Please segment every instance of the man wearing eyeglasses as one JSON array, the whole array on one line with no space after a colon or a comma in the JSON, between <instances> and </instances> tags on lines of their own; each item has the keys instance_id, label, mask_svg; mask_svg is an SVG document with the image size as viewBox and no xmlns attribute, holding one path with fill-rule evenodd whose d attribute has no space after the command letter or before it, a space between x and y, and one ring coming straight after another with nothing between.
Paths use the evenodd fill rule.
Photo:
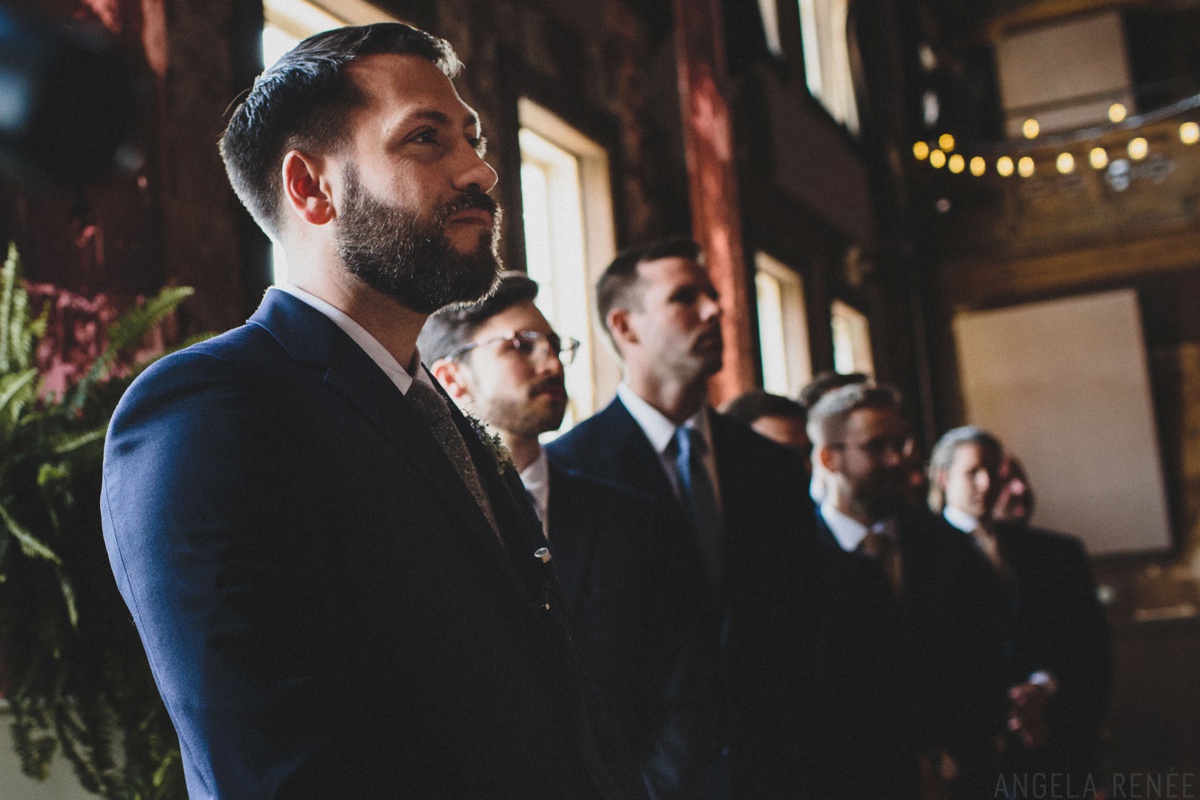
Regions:
<instances>
[{"instance_id":1,"label":"man wearing eyeglasses","mask_svg":"<svg viewBox=\"0 0 1200 800\"><path fill-rule=\"evenodd\" d=\"M824 666L817 684L826 734L823 740L824 796L840 798L911 798L944 783L960 798L983 797L965 783L986 755L991 724L1000 710L991 707L995 670L989 624L984 619L989 596L981 593L976 560L963 540L942 520L906 501L914 442L898 393L890 387L867 383L843 387L823 396L809 412L808 431L814 445L814 461L822 467L826 492L817 513L823 545L836 559L823 577L829 624L823 640Z\"/></svg>"},{"instance_id":2,"label":"man wearing eyeglasses","mask_svg":"<svg viewBox=\"0 0 1200 800\"><path fill-rule=\"evenodd\" d=\"M595 684L609 722L622 740L632 738L639 691L633 653L642 629L639 618L646 575L638 572L644 561L639 552L650 533L652 507L648 497L550 463L538 437L561 426L568 400L563 369L571 364L581 343L571 338L560 338L534 303L539 286L522 272L504 272L494 295L476 304L445 308L428 319L418 344L432 371L454 400L468 412L478 415L503 441L539 516L552 554L551 563L562 584L580 658Z\"/></svg>"}]
</instances>

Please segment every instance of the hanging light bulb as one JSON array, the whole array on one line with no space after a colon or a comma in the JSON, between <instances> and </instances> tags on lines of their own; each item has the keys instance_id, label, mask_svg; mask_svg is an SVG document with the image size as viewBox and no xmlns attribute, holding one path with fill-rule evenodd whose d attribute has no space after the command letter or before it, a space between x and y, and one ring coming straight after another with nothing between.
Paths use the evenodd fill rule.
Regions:
<instances>
[{"instance_id":1,"label":"hanging light bulb","mask_svg":"<svg viewBox=\"0 0 1200 800\"><path fill-rule=\"evenodd\" d=\"M950 133L944 133L939 137L938 142L940 148L944 151L948 153L953 151L955 147L955 139Z\"/></svg>"},{"instance_id":2,"label":"hanging light bulb","mask_svg":"<svg viewBox=\"0 0 1200 800\"><path fill-rule=\"evenodd\" d=\"M1021 176L1026 178L1030 177L1034 174L1035 168L1034 162L1031 157L1025 156L1020 159L1018 163L1018 171Z\"/></svg>"},{"instance_id":3,"label":"hanging light bulb","mask_svg":"<svg viewBox=\"0 0 1200 800\"><path fill-rule=\"evenodd\" d=\"M986 162L984 158L977 156L971 159L970 164L970 171L973 176L980 177L986 172Z\"/></svg>"},{"instance_id":4,"label":"hanging light bulb","mask_svg":"<svg viewBox=\"0 0 1200 800\"><path fill-rule=\"evenodd\" d=\"M1037 138L1040 132L1040 125L1036 119L1030 118L1023 123L1022 130L1023 134L1026 138L1031 140Z\"/></svg>"},{"instance_id":5,"label":"hanging light bulb","mask_svg":"<svg viewBox=\"0 0 1200 800\"><path fill-rule=\"evenodd\" d=\"M1200 125L1195 122L1185 122L1180 126L1179 135L1182 142L1188 145L1195 144L1200 141Z\"/></svg>"},{"instance_id":6,"label":"hanging light bulb","mask_svg":"<svg viewBox=\"0 0 1200 800\"><path fill-rule=\"evenodd\" d=\"M934 167L939 169L946 165L947 158L945 153L941 150L933 150L929 157L929 163Z\"/></svg>"},{"instance_id":7,"label":"hanging light bulb","mask_svg":"<svg viewBox=\"0 0 1200 800\"><path fill-rule=\"evenodd\" d=\"M1072 154L1065 152L1057 156L1056 165L1057 170L1062 174L1071 174L1075 169L1075 160Z\"/></svg>"},{"instance_id":8,"label":"hanging light bulb","mask_svg":"<svg viewBox=\"0 0 1200 800\"><path fill-rule=\"evenodd\" d=\"M1127 150L1131 159L1136 160L1142 160L1148 155L1148 143L1146 139L1142 137L1137 137L1129 142Z\"/></svg>"},{"instance_id":9,"label":"hanging light bulb","mask_svg":"<svg viewBox=\"0 0 1200 800\"><path fill-rule=\"evenodd\" d=\"M949 157L948 164L949 169L952 173L959 174L965 169L965 158L960 154L955 154Z\"/></svg>"},{"instance_id":10,"label":"hanging light bulb","mask_svg":"<svg viewBox=\"0 0 1200 800\"><path fill-rule=\"evenodd\" d=\"M1114 103L1109 107L1108 116L1112 123L1119 123L1125 119L1127 115L1127 108L1121 103Z\"/></svg>"},{"instance_id":11,"label":"hanging light bulb","mask_svg":"<svg viewBox=\"0 0 1200 800\"><path fill-rule=\"evenodd\" d=\"M1012 176L1014 169L1013 160L1007 156L1002 156L997 160L996 167L997 173L1005 177Z\"/></svg>"},{"instance_id":12,"label":"hanging light bulb","mask_svg":"<svg viewBox=\"0 0 1200 800\"><path fill-rule=\"evenodd\" d=\"M930 147L925 141L919 141L914 144L912 149L915 158L919 160L925 160L930 155Z\"/></svg>"}]
</instances>

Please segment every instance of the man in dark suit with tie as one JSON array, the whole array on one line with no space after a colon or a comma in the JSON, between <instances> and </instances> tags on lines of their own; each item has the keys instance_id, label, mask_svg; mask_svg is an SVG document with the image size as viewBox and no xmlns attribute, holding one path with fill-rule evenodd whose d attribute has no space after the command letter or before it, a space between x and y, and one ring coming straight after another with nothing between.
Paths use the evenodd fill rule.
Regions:
<instances>
[{"instance_id":1,"label":"man in dark suit with tie","mask_svg":"<svg viewBox=\"0 0 1200 800\"><path fill-rule=\"evenodd\" d=\"M809 433L814 446L813 459L821 467L825 492L818 513L820 538L831 563L820 575L825 600L817 692L820 702L820 769L812 776L817 797L856 799L916 797L922 779L927 790L944 781L963 799L973 797L990 756L991 735L1003 709L995 706L995 657L982 618L999 612L979 590L976 566L968 545L938 518L905 502L914 443L898 392L869 382L851 385L827 393L809 411Z\"/></svg>"},{"instance_id":2,"label":"man in dark suit with tie","mask_svg":"<svg viewBox=\"0 0 1200 800\"><path fill-rule=\"evenodd\" d=\"M654 576L646 574L643 552L652 530L652 499L613 484L549 463L538 435L560 428L567 404L563 367L572 363L580 342L560 337L534 303L539 285L522 272L504 272L495 293L477 304L444 308L429 319L418 340L421 352L448 393L465 411L479 416L507 447L541 522L563 590L580 659L599 691L604 709L621 738L631 738L645 693L634 658L644 635L644 593Z\"/></svg>"},{"instance_id":3,"label":"man in dark suit with tie","mask_svg":"<svg viewBox=\"0 0 1200 800\"><path fill-rule=\"evenodd\" d=\"M303 42L261 76L230 122L221 145L231 182L254 217L287 251L291 284L270 291L247 325L161 360L134 383L113 418L106 450L102 512L112 568L138 628L180 741L189 793L192 798L606 798L622 796L598 752L557 583L538 552L546 543L514 471L450 403L421 365L415 339L427 315L449 303L475 300L491 291L499 269L495 254L500 212L487 194L497 177L484 161L478 119L450 83L459 65L448 43L402 24L383 24L321 33Z\"/></svg>"},{"instance_id":4,"label":"man in dark suit with tie","mask_svg":"<svg viewBox=\"0 0 1200 800\"><path fill-rule=\"evenodd\" d=\"M722 366L719 299L693 241L674 238L624 252L611 263L597 284L597 309L622 361L624 380L610 405L547 446L551 462L653 495L662 516L644 555L656 581L645 612L652 628L636 664L651 688L635 739L647 785L658 798L787 798L797 796L796 776L807 762L807 621L801 593L809 588L807 550L813 549L812 507L805 493L802 455L769 441L706 406L706 380Z\"/></svg>"},{"instance_id":5,"label":"man in dark suit with tie","mask_svg":"<svg viewBox=\"0 0 1200 800\"><path fill-rule=\"evenodd\" d=\"M1111 648L1105 614L1098 600L1083 544L1073 537L1029 527L1034 498L1019 462L1005 454L1001 443L994 435L971 425L947 431L935 448L930 467L933 505L941 508L946 519L974 543L979 562L986 565L995 592L1003 598L1008 613L996 635L1000 641L1008 712L1008 741L999 767L1006 786L1029 785L1013 776L1034 773L1069 775L1074 786L1083 787L1096 764L1098 733L1106 715L1112 681Z\"/></svg>"}]
</instances>

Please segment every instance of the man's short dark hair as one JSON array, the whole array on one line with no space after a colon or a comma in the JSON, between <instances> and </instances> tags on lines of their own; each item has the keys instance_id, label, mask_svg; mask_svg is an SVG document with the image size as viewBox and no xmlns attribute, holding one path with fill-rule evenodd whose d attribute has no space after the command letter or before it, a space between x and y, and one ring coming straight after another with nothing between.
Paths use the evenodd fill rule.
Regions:
<instances>
[{"instance_id":1,"label":"man's short dark hair","mask_svg":"<svg viewBox=\"0 0 1200 800\"><path fill-rule=\"evenodd\" d=\"M739 420L747 425L751 425L757 420L763 417L777 417L806 420L807 414L803 406L788 398L757 389L752 389L740 395L725 405L722 412Z\"/></svg>"},{"instance_id":2,"label":"man's short dark hair","mask_svg":"<svg viewBox=\"0 0 1200 800\"><path fill-rule=\"evenodd\" d=\"M489 297L476 303L452 305L443 308L429 317L418 339L418 346L423 360L428 364L447 357L469 343L476 332L488 319L520 303L534 301L540 287L522 271L507 271L501 274L497 288Z\"/></svg>"},{"instance_id":3,"label":"man's short dark hair","mask_svg":"<svg viewBox=\"0 0 1200 800\"><path fill-rule=\"evenodd\" d=\"M826 393L808 412L807 432L814 445L819 446L839 440L844 434L847 421L853 412L863 409L894 409L901 412L902 402L900 393L891 386L868 382L847 385Z\"/></svg>"},{"instance_id":4,"label":"man's short dark hair","mask_svg":"<svg viewBox=\"0 0 1200 800\"><path fill-rule=\"evenodd\" d=\"M284 155L293 148L317 154L336 152L348 140L350 113L364 103L365 95L346 74L346 66L353 60L375 54L411 54L432 62L449 78L456 77L462 65L449 42L401 23L379 23L370 25L342 28L317 34L299 43L260 75L244 101L234 111L220 142L220 151L235 192L263 230L276 235L281 225L282 184L279 170Z\"/></svg>"},{"instance_id":5,"label":"man's short dark hair","mask_svg":"<svg viewBox=\"0 0 1200 800\"><path fill-rule=\"evenodd\" d=\"M1003 456L1004 451L1002 443L996 436L981 427L968 425L954 428L942 435L933 448L928 467L929 489L929 507L936 512L942 511L945 504L944 495L938 483L939 472L949 470L958 449L965 444L974 444L995 454L998 459Z\"/></svg>"},{"instance_id":6,"label":"man's short dark hair","mask_svg":"<svg viewBox=\"0 0 1200 800\"><path fill-rule=\"evenodd\" d=\"M688 237L671 237L626 249L617 255L598 280L596 286L596 301L600 324L607 333L615 348L615 342L606 322L609 311L616 307L638 309L642 306L640 293L635 290L638 281L637 266L641 263L675 257L701 261L702 251L698 243Z\"/></svg>"},{"instance_id":7,"label":"man's short dark hair","mask_svg":"<svg viewBox=\"0 0 1200 800\"><path fill-rule=\"evenodd\" d=\"M824 395L832 391L848 385L866 383L871 379L867 374L859 372L847 373L841 373L831 370L825 370L820 373L800 391L798 402L807 409L811 409Z\"/></svg>"}]
</instances>

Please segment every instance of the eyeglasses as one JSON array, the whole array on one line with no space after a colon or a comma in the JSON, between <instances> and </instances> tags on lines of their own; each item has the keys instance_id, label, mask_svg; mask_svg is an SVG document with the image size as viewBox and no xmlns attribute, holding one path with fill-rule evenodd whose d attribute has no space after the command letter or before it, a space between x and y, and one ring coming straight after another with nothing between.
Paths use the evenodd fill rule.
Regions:
<instances>
[{"instance_id":1,"label":"eyeglasses","mask_svg":"<svg viewBox=\"0 0 1200 800\"><path fill-rule=\"evenodd\" d=\"M564 366L572 364L581 343L573 338L560 339L557 335L528 330L521 330L505 335L493 337L465 345L452 352L447 358L452 361L457 360L467 353L477 348L499 342L503 343L502 352L511 352L527 360L534 361L542 361L553 353Z\"/></svg>"},{"instance_id":2,"label":"eyeglasses","mask_svg":"<svg viewBox=\"0 0 1200 800\"><path fill-rule=\"evenodd\" d=\"M856 449L876 460L890 454L903 458L911 456L914 451L915 439L911 434L903 437L879 437L860 444L844 442L832 443L828 445L831 449Z\"/></svg>"}]
</instances>

